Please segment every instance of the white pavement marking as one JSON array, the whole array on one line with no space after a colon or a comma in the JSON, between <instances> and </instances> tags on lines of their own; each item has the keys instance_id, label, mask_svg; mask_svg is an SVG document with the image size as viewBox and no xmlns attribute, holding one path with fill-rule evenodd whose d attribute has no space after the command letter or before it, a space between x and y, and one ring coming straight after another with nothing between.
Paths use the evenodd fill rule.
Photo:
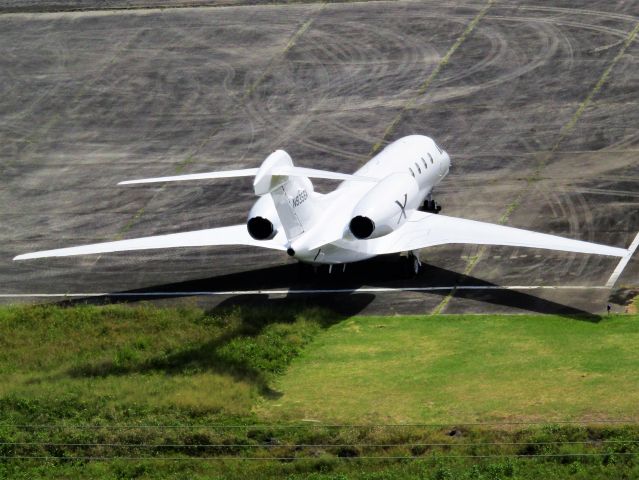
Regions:
<instances>
[{"instance_id":1,"label":"white pavement marking","mask_svg":"<svg viewBox=\"0 0 639 480\"><path fill-rule=\"evenodd\" d=\"M607 289L607 286L532 286L528 285L518 286L450 286L428 287L401 287L397 288L385 287L372 287L333 289L285 289L206 291L162 292L143 292L137 293L133 292L111 293L54 293L0 294L0 298L67 298L90 297L136 297L189 296L218 296L267 294L272 295L307 294L348 293L380 293L410 291L419 292L458 290L569 290Z\"/></svg>"},{"instance_id":2,"label":"white pavement marking","mask_svg":"<svg viewBox=\"0 0 639 480\"><path fill-rule=\"evenodd\" d=\"M639 245L639 234L638 232L628 249L628 253L620 260L617 266L606 283L606 287L612 288L616 282L630 260Z\"/></svg>"}]
</instances>

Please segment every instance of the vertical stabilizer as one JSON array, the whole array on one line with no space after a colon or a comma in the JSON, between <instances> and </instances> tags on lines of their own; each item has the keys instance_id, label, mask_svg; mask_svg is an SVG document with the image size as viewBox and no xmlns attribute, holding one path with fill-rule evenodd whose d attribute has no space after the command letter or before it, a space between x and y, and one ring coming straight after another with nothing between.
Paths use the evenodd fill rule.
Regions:
<instances>
[{"instance_id":1,"label":"vertical stabilizer","mask_svg":"<svg viewBox=\"0 0 639 480\"><path fill-rule=\"evenodd\" d=\"M274 171L294 171L291 157L284 150L277 150L266 158L257 172L254 182L255 194L260 196L268 194L272 196L274 204L288 240L292 240L300 235L311 226L317 212L317 199L319 195L314 192L313 186L308 177L296 175L276 175Z\"/></svg>"}]
</instances>

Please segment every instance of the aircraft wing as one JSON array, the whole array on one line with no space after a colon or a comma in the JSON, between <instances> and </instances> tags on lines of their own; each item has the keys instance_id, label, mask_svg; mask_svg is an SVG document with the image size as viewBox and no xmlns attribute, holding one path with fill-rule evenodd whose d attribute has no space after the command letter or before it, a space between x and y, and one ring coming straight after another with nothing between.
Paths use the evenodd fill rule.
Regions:
<instances>
[{"instance_id":1,"label":"aircraft wing","mask_svg":"<svg viewBox=\"0 0 639 480\"><path fill-rule=\"evenodd\" d=\"M535 248L622 257L628 253L626 249L587 242L500 225L417 211L407 222L394 232L382 237L366 241L365 249L368 253L377 254L385 254L419 249L427 247L445 244L474 244L499 245Z\"/></svg>"},{"instance_id":2,"label":"aircraft wing","mask_svg":"<svg viewBox=\"0 0 639 480\"><path fill-rule=\"evenodd\" d=\"M231 226L187 232L145 237L140 238L93 244L81 246L34 252L16 256L13 260L22 260L38 258L67 256L154 249L182 247L193 247L227 245L244 245L261 247L278 250L286 250L284 233L280 232L271 240L255 240L249 235L245 224Z\"/></svg>"}]
</instances>

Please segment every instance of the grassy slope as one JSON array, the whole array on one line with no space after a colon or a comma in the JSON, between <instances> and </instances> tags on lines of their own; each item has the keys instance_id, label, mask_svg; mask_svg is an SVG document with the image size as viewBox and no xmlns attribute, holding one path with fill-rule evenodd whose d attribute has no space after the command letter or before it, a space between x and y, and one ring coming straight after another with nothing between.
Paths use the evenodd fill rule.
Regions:
<instances>
[{"instance_id":1,"label":"grassy slope","mask_svg":"<svg viewBox=\"0 0 639 480\"><path fill-rule=\"evenodd\" d=\"M468 316L353 318L333 326L315 341L274 386L285 394L280 399L263 402L259 410L262 416L274 420L311 418L326 422L469 422L508 419L520 420L531 419L557 420L630 417L639 419L639 382L634 381L639 368L639 324L637 316L611 316L597 324L560 317L523 315L519 316Z\"/></svg>"},{"instance_id":2,"label":"grassy slope","mask_svg":"<svg viewBox=\"0 0 639 480\"><path fill-rule=\"evenodd\" d=\"M498 429L465 429L460 437L448 437L448 429L342 429L318 428L290 429L281 421L306 417L352 423L407 420L418 421L537 417L636 416L637 387L633 380L639 357L635 349L639 328L636 316L612 317L597 325L556 317L412 317L339 319L326 312L310 309L292 311L252 310L207 313L195 308L158 309L112 306L63 309L52 307L0 308L0 455L87 456L163 456L189 458L215 454L237 456L299 456L317 458L290 462L110 460L104 462L0 460L0 478L220 478L280 478L288 474L295 478L385 478L608 478L639 474L633 456L559 457L543 461L523 459L441 459L440 455L563 453L634 452L639 448L637 427ZM336 456L417 455L424 459L409 462L343 461ZM278 427L223 429L206 427L211 424L252 423L266 420L280 423ZM391 447L287 447L307 443L333 444L382 443ZM115 424L199 426L185 429L110 428ZM219 449L164 447L171 444L196 445L221 443L246 445ZM560 440L589 441L586 445L534 446L534 442ZM524 445L477 448L463 443L516 441ZM461 443L452 447L409 447L401 443ZM20 427L16 424L54 424L68 427L49 429ZM117 446L61 446L48 443L105 443ZM11 446L1 442L47 442L43 445ZM105 428L78 430L73 425L91 423ZM118 444L147 444L161 447L123 447Z\"/></svg>"},{"instance_id":3,"label":"grassy slope","mask_svg":"<svg viewBox=\"0 0 639 480\"><path fill-rule=\"evenodd\" d=\"M132 309L123 306L63 308L49 306L33 308L0 308L0 411L5 421L46 423L65 419L82 422L148 421L186 418L190 421L201 417L208 421L236 416L247 417L257 396L268 394L271 379L286 368L287 364L321 327L326 320L319 311L308 310L300 314L285 312L236 311L210 315L196 308L160 309L145 307Z\"/></svg>"}]
</instances>

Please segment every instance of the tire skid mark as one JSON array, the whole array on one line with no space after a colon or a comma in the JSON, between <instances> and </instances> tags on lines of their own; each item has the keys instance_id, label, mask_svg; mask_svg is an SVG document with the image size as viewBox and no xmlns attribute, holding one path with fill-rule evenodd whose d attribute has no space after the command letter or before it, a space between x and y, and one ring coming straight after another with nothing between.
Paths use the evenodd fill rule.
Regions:
<instances>
[{"instance_id":1,"label":"tire skid mark","mask_svg":"<svg viewBox=\"0 0 639 480\"><path fill-rule=\"evenodd\" d=\"M278 64L297 43L302 36L306 33L321 14L326 6L326 2L322 2L319 6L312 10L304 22L300 25L289 39L283 50L278 52L274 57L269 60L264 71L260 74L258 78L245 87L241 96L229 109L225 114L225 119L208 134L203 141L193 148L185 158L175 166L176 173L180 173L187 166L193 162L197 154L220 132L228 125L231 120L231 115L241 108L247 108L246 103L260 85L268 76L272 71L274 65ZM228 77L232 78L236 75L233 66L229 66L230 70Z\"/></svg>"},{"instance_id":2,"label":"tire skid mark","mask_svg":"<svg viewBox=\"0 0 639 480\"><path fill-rule=\"evenodd\" d=\"M459 72L454 73L442 76L439 80L440 87L450 83L455 82L473 76L474 74L492 66L500 65L508 52L508 44L501 32L497 32L490 26L483 25L483 29L476 34L485 36L490 43L490 50L484 54L482 59L470 67Z\"/></svg>"},{"instance_id":3,"label":"tire skid mark","mask_svg":"<svg viewBox=\"0 0 639 480\"><path fill-rule=\"evenodd\" d=\"M461 88L457 88L451 91L445 89L438 91L432 93L429 99L432 103L447 101L469 96L475 94L479 91L498 86L502 84L510 82L529 73L542 66L551 58L556 54L559 48L559 41L556 34L550 34L553 30L547 27L535 29L539 33L542 41L542 48L535 57L528 62L521 66L496 78L480 84Z\"/></svg>"},{"instance_id":4,"label":"tire skid mark","mask_svg":"<svg viewBox=\"0 0 639 480\"><path fill-rule=\"evenodd\" d=\"M314 82L318 78L322 78L321 83L325 86L315 90L314 95L295 95L296 105L298 113L291 115L284 128L278 128L273 139L269 144L271 150L276 148L283 144L295 134L305 129L312 122L315 112L321 109L328 98L332 89L331 80L331 75L324 65L321 65L322 75L318 75L314 76ZM252 110L255 121L258 118L260 125L274 126L278 126L277 117L272 115L273 110L268 108L260 108L269 105L262 102L251 103L250 107L258 107ZM294 78L294 75L290 75L289 78Z\"/></svg>"},{"instance_id":5,"label":"tire skid mark","mask_svg":"<svg viewBox=\"0 0 639 480\"><path fill-rule=\"evenodd\" d=\"M397 79L410 79L415 76L416 67L423 65L426 59L433 59L438 56L434 50L427 50L428 44L424 45L420 34L419 41L410 41L413 37L398 36L394 31L389 32L382 26L375 30L376 42L384 45L386 51L373 48L369 42L360 47L358 42L336 43L331 35L326 43L330 45L331 51L325 53L329 61L322 59L322 65L356 65L359 69L351 75L354 81L340 76L340 83L331 85L333 93L337 92L336 99L349 95L356 95L358 102L351 107L347 104L339 104L339 111L357 110L379 107L378 95L362 93L361 86L372 82L378 90L384 91L384 106L403 108L406 104L404 88L397 89ZM321 121L321 131L327 128L337 136L347 134L349 139L357 139L368 145L375 142L368 133L357 132L353 129L344 128L330 116L328 121ZM303 140L302 145L313 146L316 151L334 153L345 159L357 159L359 164L370 158L369 154L338 149L332 145L323 145L318 142ZM493 42L490 53L468 71L454 74L458 77L467 76L489 64L498 62L504 51L505 42ZM435 18L461 24L463 28L467 26L468 17L451 15L422 15L418 18ZM391 63L378 61L388 56L389 45L396 45L402 53L401 59ZM362 70L363 59L368 59L374 67L371 71ZM368 26L355 37L366 39L372 27ZM360 24L352 24L352 31L357 32L364 27ZM347 44L350 50L346 50L346 54L338 54ZM313 111L317 111L322 105L315 105ZM304 65L313 65L307 59Z\"/></svg>"},{"instance_id":6,"label":"tire skid mark","mask_svg":"<svg viewBox=\"0 0 639 480\"><path fill-rule=\"evenodd\" d=\"M338 130L338 131L348 133L350 137L360 141L364 143L369 144L375 141L374 136L367 130L357 130L346 124L338 120L337 121L333 121L332 126ZM364 160L365 156L360 154L360 160Z\"/></svg>"},{"instance_id":7,"label":"tire skid mark","mask_svg":"<svg viewBox=\"0 0 639 480\"><path fill-rule=\"evenodd\" d=\"M556 26L565 26L587 30L608 34L612 36L623 38L627 36L628 31L604 26L572 21L566 19L548 18L533 18L521 16L507 16L491 15L487 18L494 20L534 23L548 24Z\"/></svg>"},{"instance_id":8,"label":"tire skid mark","mask_svg":"<svg viewBox=\"0 0 639 480\"><path fill-rule=\"evenodd\" d=\"M571 16L578 15L593 16L599 19L605 18L610 19L625 20L634 23L639 21L639 17L625 14L595 10L590 10L578 8L561 7L531 6L524 5L516 7L517 8L526 11L535 11L555 13L564 13Z\"/></svg>"},{"instance_id":9,"label":"tire skid mark","mask_svg":"<svg viewBox=\"0 0 639 480\"><path fill-rule=\"evenodd\" d=\"M36 107L48 98L55 97L63 86L59 83L49 89L44 91L39 91L35 98L29 102L30 103L15 113L9 112L0 118L0 126L4 126L10 124L14 124L19 121L23 120L33 113ZM66 62L69 60L68 47L63 46L59 38L53 45L50 40L41 47L43 48L48 46L60 67L61 72L60 77L68 77ZM11 79L11 88L1 92L2 96L6 98L12 95L14 91L18 91L22 79L18 76ZM20 54L13 54L11 59L13 64L19 62L20 58ZM6 85L9 83L6 78L3 78L1 84ZM19 134L16 134L16 138L20 138ZM3 55L8 56L4 51Z\"/></svg>"},{"instance_id":10,"label":"tire skid mark","mask_svg":"<svg viewBox=\"0 0 639 480\"><path fill-rule=\"evenodd\" d=\"M255 90L272 71L274 65L283 59L290 50L296 45L298 41L309 29L316 20L326 6L326 3L322 3L316 14L303 23L302 25L289 40L283 51L274 59L270 61L266 69L262 73L250 86L243 94L242 100L244 100L252 95Z\"/></svg>"},{"instance_id":11,"label":"tire skid mark","mask_svg":"<svg viewBox=\"0 0 639 480\"><path fill-rule=\"evenodd\" d=\"M188 95L180 105L177 111L170 105L166 105L156 120L155 125L160 126L164 116L168 113L179 118L187 118L190 112L202 111L201 105L206 97L205 84L199 80L197 76L200 72L197 68L183 68L181 64L179 68L170 68L162 69L170 79L164 82L169 85L173 84L180 85L180 92L188 91ZM210 46L202 35L211 25L199 22L197 17L188 17L188 22L184 22L186 17L181 16L163 15L160 17L165 27L165 31L171 32L176 36L171 45L189 45L191 49L200 52L206 51ZM228 76L229 64L221 60L216 60L215 69L225 71ZM148 130L155 133L156 137L160 138L166 133L162 129L151 126ZM171 151L161 153L160 160L164 158L171 159ZM154 62L159 58L165 61L161 54L150 58ZM162 82L158 81L158 88L162 86ZM202 112L202 115L207 115L207 112ZM155 98L150 100L155 103ZM176 60L172 58L170 62Z\"/></svg>"},{"instance_id":12,"label":"tire skid mark","mask_svg":"<svg viewBox=\"0 0 639 480\"><path fill-rule=\"evenodd\" d=\"M139 222L144 215L149 205L159 196L164 192L165 185L153 190L153 195L140 207L136 210L134 214L121 228L117 230L111 240L121 240L132 227ZM174 32L177 39L182 39L185 37L195 38L191 29L194 24L194 19L190 19L190 22L185 25L180 25L168 22L166 16L163 15L159 18L163 19L166 30ZM103 255L98 255L92 263L92 266L96 265ZM160 136L164 133L160 129L156 129L156 136ZM159 122L163 112L158 117L157 122ZM201 46L206 46L205 42L201 42ZM179 75L182 75L183 71L181 68ZM190 82L198 85L200 82ZM177 44L178 40L171 43Z\"/></svg>"},{"instance_id":13,"label":"tire skid mark","mask_svg":"<svg viewBox=\"0 0 639 480\"><path fill-rule=\"evenodd\" d=\"M12 125L28 117L35 109L39 105L45 100L56 96L58 92L63 88L59 83L46 90L39 90L35 97L25 106L18 111L13 113L9 112L0 118L0 126ZM6 77L0 82L6 90L2 91L2 97L7 98L15 92L19 92L19 87L21 80L19 77L13 77L10 82ZM58 54L53 56L56 60L62 58L65 60L57 62L63 65L69 55ZM13 62L19 62L18 55L13 55ZM59 42L55 42L58 47L57 51L63 51ZM16 132L16 138L20 139L20 135ZM12 87L6 87L9 83ZM4 71L2 75L7 75ZM61 75L66 76L63 72Z\"/></svg>"},{"instance_id":14,"label":"tire skid mark","mask_svg":"<svg viewBox=\"0 0 639 480\"><path fill-rule=\"evenodd\" d=\"M336 157L346 160L353 160L357 162L364 162L368 159L365 156L355 153L350 152L336 147L332 147L325 143L317 142L309 139L305 139L298 143L311 148L317 151L324 153L331 154Z\"/></svg>"},{"instance_id":15,"label":"tire skid mark","mask_svg":"<svg viewBox=\"0 0 639 480\"><path fill-rule=\"evenodd\" d=\"M624 154L633 153L639 153L637 146L639 142L639 129L629 127L627 128L623 127L624 131L622 137L599 150L608 154L615 153L620 153ZM636 92L633 91L628 97L625 96L617 99L614 103L609 105L599 100L595 105L602 106L610 106L621 113L631 109L636 109L637 100L636 97ZM603 120L607 120L606 116L607 112L598 111L594 112L589 112L590 117L598 118L603 115ZM631 130L629 134L625 134L627 130ZM629 159L629 164L634 160Z\"/></svg>"},{"instance_id":16,"label":"tire skid mark","mask_svg":"<svg viewBox=\"0 0 639 480\"><path fill-rule=\"evenodd\" d=\"M562 219L566 219L568 223L568 237L575 238L579 236L579 232L586 232L588 238L579 238L586 241L593 241L593 237L592 222L585 221L585 225L581 225L579 214L580 210L576 206L577 203L585 204L583 196L578 196L576 203L571 196L562 187L552 192L555 201L561 205L562 211ZM588 261L591 256L569 253L562 261L558 262L556 268L560 271L560 276L564 277L571 273L578 275L582 273ZM589 212L587 207L580 211Z\"/></svg>"},{"instance_id":17,"label":"tire skid mark","mask_svg":"<svg viewBox=\"0 0 639 480\"><path fill-rule=\"evenodd\" d=\"M604 150L608 153L614 153L614 148L622 148L621 152L624 153L632 152L636 153L639 152L639 149L632 149L627 147L635 147L639 139L639 132L626 136L617 142L611 145L612 149L605 148Z\"/></svg>"},{"instance_id":18,"label":"tire skid mark","mask_svg":"<svg viewBox=\"0 0 639 480\"><path fill-rule=\"evenodd\" d=\"M313 42L304 51L303 62L296 58L289 58L285 66L293 73L283 77L285 81L292 82L292 92L307 90L298 100L297 105L306 103L303 109L307 114L298 119L296 127L309 126L315 119L320 123L319 130L323 132L334 132L339 135L350 134L349 138L362 140L366 145L373 142L367 133L357 131L347 126L339 125L333 116L321 117L315 113L353 110L358 111L379 106L377 90L395 96L389 101L385 100L384 106L394 103L402 106L406 101L401 99L404 89L397 90L397 80L411 77L417 66L422 66L425 55L436 56L434 51L424 50L424 45L386 28L383 24L374 26L360 22L346 21L336 25L331 25L328 31L322 28L315 29L312 37L306 42ZM343 150L323 142L305 138L297 143L323 153L332 153L346 159L354 159L360 162L365 158L363 153ZM277 111L270 111L262 102L251 106L261 110L251 112L253 117L259 116L259 121L266 126L277 124ZM304 67L303 74L316 69L313 76L315 82L306 89L304 84L294 79L301 77L296 71ZM278 136L278 141L285 141L292 131L288 130ZM399 58L389 56L389 51L401 51ZM335 37L347 37L349 42L336 42ZM374 88L375 92L367 93L369 88ZM374 41L369 41L374 31Z\"/></svg>"},{"instance_id":19,"label":"tire skid mark","mask_svg":"<svg viewBox=\"0 0 639 480\"><path fill-rule=\"evenodd\" d=\"M579 192L576 192L576 200L575 204L579 203L579 207L575 210L582 213L583 222L578 231L573 233L576 238L580 233L585 231L587 241L596 242L595 232L596 230L595 219L592 208L584 195ZM584 274L588 265L592 265L595 266L600 264L605 260L600 256L578 256L577 259L581 258L581 267L576 271L576 275L580 276ZM567 193L568 198L572 198L571 193Z\"/></svg>"},{"instance_id":20,"label":"tire skid mark","mask_svg":"<svg viewBox=\"0 0 639 480\"><path fill-rule=\"evenodd\" d=\"M581 187L575 187L573 191L583 193L598 195L606 195L613 196L628 197L639 198L639 192L635 190L634 191L624 190L618 190L604 189ZM624 176L624 181L628 178ZM639 181L639 179L636 179L632 181ZM618 180L617 176L614 180Z\"/></svg>"},{"instance_id":21,"label":"tire skid mark","mask_svg":"<svg viewBox=\"0 0 639 480\"><path fill-rule=\"evenodd\" d=\"M627 37L621 49L604 71L592 90L588 94L586 98L580 105L569 122L561 131L559 137L551 150L550 154L555 151L564 138L572 132L577 122L587 108L592 102L593 99L601 89L608 79L612 70L625 53L627 49L634 40L639 32L639 22L638 22Z\"/></svg>"},{"instance_id":22,"label":"tire skid mark","mask_svg":"<svg viewBox=\"0 0 639 480\"><path fill-rule=\"evenodd\" d=\"M89 89L100 81L105 71L116 63L121 53L136 43L137 39L141 32L139 31L131 37L120 41L111 55L107 56L102 62L98 63L97 67L69 100L65 109L52 115L39 128L35 128L32 132L23 138L22 141L25 147L14 156L12 161L4 162L1 174L17 164L22 164L27 155L31 153L39 144L38 140L64 119L77 108L77 99L81 98ZM54 88L52 93L51 91L39 98L47 98L55 95L60 88Z\"/></svg>"},{"instance_id":23,"label":"tire skid mark","mask_svg":"<svg viewBox=\"0 0 639 480\"><path fill-rule=\"evenodd\" d=\"M497 223L501 225L506 224L514 211L518 209L521 203L529 193L534 183L540 179L541 172L564 139L573 131L576 124L588 106L592 103L593 99L601 89L608 79L613 68L625 53L627 49L635 39L639 31L639 22L637 22L634 27L627 35L621 49L604 70L595 85L589 92L585 99L579 104L577 109L569 121L563 125L558 138L553 145L550 150L543 155L531 176L527 179L527 183L520 191L512 203L509 204ZM484 245L479 249L478 254L468 261L463 273L467 277L474 269L477 264L485 254L489 247ZM434 314L441 313L450 301L455 292L450 292L431 313Z\"/></svg>"},{"instance_id":24,"label":"tire skid mark","mask_svg":"<svg viewBox=\"0 0 639 480\"><path fill-rule=\"evenodd\" d=\"M387 128L378 142L371 147L370 157L380 151L383 146L390 138L397 128L405 113L415 105L420 97L425 93L444 67L447 65L451 57L464 42L466 38L470 35L481 20L487 13L494 3L494 0L489 0L479 12L478 12L452 46L447 52L424 82L419 87L415 95L408 101L400 112L395 117Z\"/></svg>"},{"instance_id":25,"label":"tire skid mark","mask_svg":"<svg viewBox=\"0 0 639 480\"><path fill-rule=\"evenodd\" d=\"M272 66L285 56L287 52L293 48L302 35L306 32L321 13L326 5L326 1L319 6L321 7L312 10L309 18L297 29L286 45L284 49L268 62L266 70L258 79L245 89L240 101L243 102L248 99L259 85L266 77ZM175 167L176 173L180 173L187 165L193 162L194 156L206 146L217 133L219 133L229 120L229 115L239 107L236 103L227 114L227 120L223 122L207 135L203 141L199 144L180 162ZM165 187L163 184L136 212L127 222L122 228L117 231L114 237L115 240L121 239L143 216L148 206L160 195L164 192ZM100 259L99 255L94 264Z\"/></svg>"},{"instance_id":26,"label":"tire skid mark","mask_svg":"<svg viewBox=\"0 0 639 480\"><path fill-rule=\"evenodd\" d=\"M561 216L557 219L560 221L566 221L568 225L567 237L575 238L580 230L579 226L580 222L578 216L578 211L575 207L575 205L570 196L566 194L562 187L551 193L552 198L559 206L561 210ZM565 277L571 270L577 256L577 254L569 252L561 261L556 263L555 267L561 277ZM578 255L583 259L584 255ZM531 192L532 197L535 192ZM592 240L589 238L583 240Z\"/></svg>"}]
</instances>

